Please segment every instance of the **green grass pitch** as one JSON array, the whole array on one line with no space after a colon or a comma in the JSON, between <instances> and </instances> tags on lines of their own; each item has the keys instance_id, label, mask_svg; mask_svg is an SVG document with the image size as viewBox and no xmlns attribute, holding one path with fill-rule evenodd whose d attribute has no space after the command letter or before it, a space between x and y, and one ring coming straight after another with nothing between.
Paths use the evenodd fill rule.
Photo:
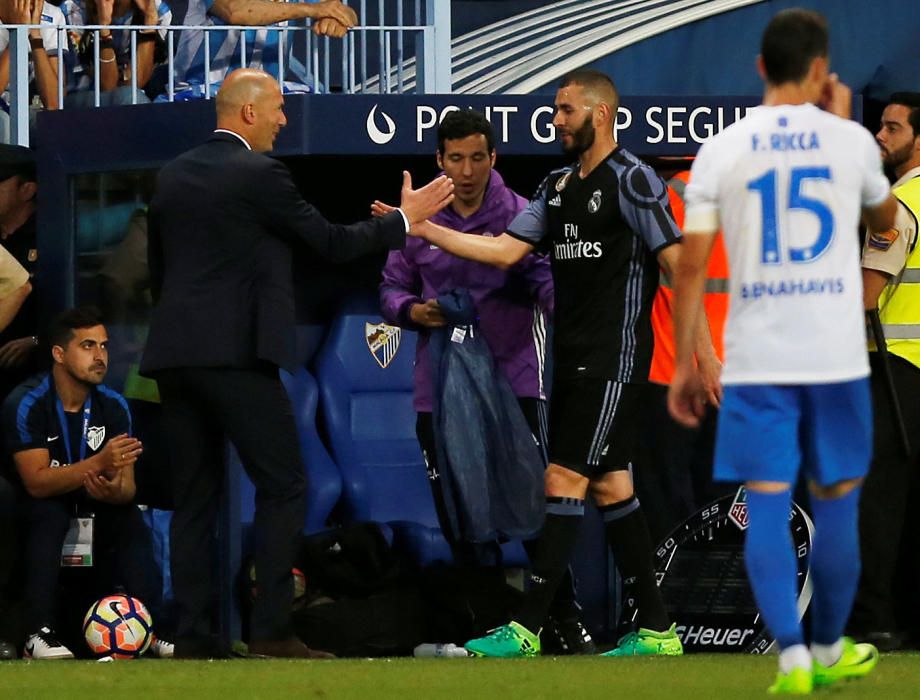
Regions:
<instances>
[{"instance_id":1,"label":"green grass pitch","mask_svg":"<svg viewBox=\"0 0 920 700\"><path fill-rule=\"evenodd\" d=\"M65 700L114 698L187 700L244 698L289 700L445 698L553 700L592 698L642 700L664 697L670 700L768 697L765 692L775 673L776 657L696 655L680 658L611 659L596 658L543 658L522 660L452 659L392 659L313 661L262 660L196 661L142 660L101 664L89 661L8 662L0 664L0 698ZM920 697L920 654L885 655L869 678L814 694L830 699L869 698L884 700Z\"/></svg>"}]
</instances>

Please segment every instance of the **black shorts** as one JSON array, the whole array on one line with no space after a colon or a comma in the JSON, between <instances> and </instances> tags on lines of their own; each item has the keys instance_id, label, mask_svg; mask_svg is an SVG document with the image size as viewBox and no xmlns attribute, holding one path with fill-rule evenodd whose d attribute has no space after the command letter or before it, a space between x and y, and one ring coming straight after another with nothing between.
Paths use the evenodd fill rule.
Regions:
<instances>
[{"instance_id":1,"label":"black shorts","mask_svg":"<svg viewBox=\"0 0 920 700\"><path fill-rule=\"evenodd\" d=\"M635 456L643 385L593 378L564 379L554 382L549 411L549 461L588 477L629 468Z\"/></svg>"}]
</instances>

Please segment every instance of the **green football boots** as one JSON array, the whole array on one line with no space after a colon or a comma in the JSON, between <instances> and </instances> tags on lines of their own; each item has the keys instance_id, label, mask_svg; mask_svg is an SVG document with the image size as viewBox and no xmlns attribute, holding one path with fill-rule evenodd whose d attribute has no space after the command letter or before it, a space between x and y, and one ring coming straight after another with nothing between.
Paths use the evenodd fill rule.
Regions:
<instances>
[{"instance_id":1,"label":"green football boots","mask_svg":"<svg viewBox=\"0 0 920 700\"><path fill-rule=\"evenodd\" d=\"M787 673L778 672L775 682L768 689L768 693L772 695L779 694L787 694L802 695L811 694L814 684L812 671L798 667L795 667Z\"/></svg>"},{"instance_id":2,"label":"green football boots","mask_svg":"<svg viewBox=\"0 0 920 700\"><path fill-rule=\"evenodd\" d=\"M465 648L472 656L500 658L518 658L539 656L541 648L539 636L513 620L508 624L491 631L489 635L467 642ZM682 655L683 651L681 642L675 631L675 624L663 632L657 632L643 628L626 635L620 639L617 647L601 656L637 656L658 655L673 656Z\"/></svg>"},{"instance_id":3,"label":"green football boots","mask_svg":"<svg viewBox=\"0 0 920 700\"><path fill-rule=\"evenodd\" d=\"M850 637L843 637L843 648L840 659L830 666L826 667L814 660L812 670L815 687L825 687L833 685L840 681L864 677L877 665L879 658L879 653L876 647L867 643L855 643Z\"/></svg>"},{"instance_id":4,"label":"green football boots","mask_svg":"<svg viewBox=\"0 0 920 700\"><path fill-rule=\"evenodd\" d=\"M539 635L535 634L519 623L512 621L510 623L492 630L487 636L471 640L464 645L466 650L473 656L482 657L505 658L522 658L539 656L541 648Z\"/></svg>"},{"instance_id":5,"label":"green football boots","mask_svg":"<svg viewBox=\"0 0 920 700\"><path fill-rule=\"evenodd\" d=\"M839 682L864 677L876 667L879 657L879 652L873 645L864 643L858 644L848 637L844 637L842 653L838 661L830 666L824 666L816 660L813 661L811 670L796 668L787 673L778 672L775 683L767 690L771 694L810 694L814 688L822 688L834 685Z\"/></svg>"},{"instance_id":6,"label":"green football boots","mask_svg":"<svg viewBox=\"0 0 920 700\"><path fill-rule=\"evenodd\" d=\"M676 624L672 624L670 628L662 632L641 628L622 637L615 648L600 655L607 657L645 656L659 655L668 656L679 656L683 654L682 642L676 633Z\"/></svg>"}]
</instances>

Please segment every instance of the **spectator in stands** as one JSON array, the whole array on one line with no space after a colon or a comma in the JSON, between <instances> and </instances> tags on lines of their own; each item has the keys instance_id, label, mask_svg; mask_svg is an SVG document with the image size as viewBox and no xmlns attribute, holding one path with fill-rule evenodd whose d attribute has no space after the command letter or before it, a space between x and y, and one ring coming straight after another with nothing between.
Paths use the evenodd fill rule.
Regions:
<instances>
[{"instance_id":1,"label":"spectator in stands","mask_svg":"<svg viewBox=\"0 0 920 700\"><path fill-rule=\"evenodd\" d=\"M414 371L414 406L417 412L417 435L422 448L442 532L450 544L457 564L472 565L500 562L501 554L496 542L485 545L463 542L463 533L453 532L445 508L432 419L432 371L428 350L430 331L445 325L436 297L452 288L468 288L475 303L481 331L501 372L514 390L537 443L545 455L546 411L543 381L547 315L553 312L552 274L548 258L530 254L507 271L459 258L431 246L421 238L412 238L403 250L390 252L379 290L383 315L389 322L420 332ZM456 186L454 202L432 218L436 223L474 235L500 235L528 201L506 186L500 174L494 168L496 156L492 126L481 113L470 110L449 112L438 128L437 163ZM545 633L546 638L564 635L566 650L593 652L593 643L581 625L570 572L553 609L551 626L556 634Z\"/></svg>"},{"instance_id":2,"label":"spectator in stands","mask_svg":"<svg viewBox=\"0 0 920 700\"><path fill-rule=\"evenodd\" d=\"M920 93L895 93L884 111L876 139L881 149L884 163L895 180L892 191L899 203L894 228L883 232L868 231L862 257L865 309L878 310L886 342L894 393L890 397L881 352L874 348L870 355L874 421L874 443L873 460L863 488L859 518L863 571L850 623L854 635L876 645L881 650L894 650L901 645L898 622L917 619L917 569L913 561L916 557L917 529L909 509L920 472L920 293L920 248L917 244L920 215ZM912 613L896 609L895 592L900 551L906 546L908 551ZM891 400L898 401L909 442L909 455L904 453Z\"/></svg>"},{"instance_id":3,"label":"spectator in stands","mask_svg":"<svg viewBox=\"0 0 920 700\"><path fill-rule=\"evenodd\" d=\"M235 446L256 489L255 526L258 538L254 556L260 590L252 612L250 652L267 656L310 657L319 655L295 638L290 618L293 600L290 574L296 541L304 522L305 476L290 402L277 370L294 365L294 313L291 250L299 245L327 259L344 260L377 250L402 246L410 224L434 215L451 201L452 184L443 177L414 191L406 173L403 212L348 226L333 225L302 199L285 165L264 155L285 123L282 91L273 77L262 71L243 68L228 75L216 98L217 129L209 140L161 168L149 212L148 253L155 306L141 371L158 380L166 428L172 450L174 505L170 544L173 581L178 620L177 655L210 656L221 653L210 637L211 572L207 564L216 519L226 435Z\"/></svg>"},{"instance_id":4,"label":"spectator in stands","mask_svg":"<svg viewBox=\"0 0 920 700\"><path fill-rule=\"evenodd\" d=\"M25 536L24 589L28 635L23 654L26 658L45 659L73 658L73 653L57 639L55 631L55 595L62 559L62 547L74 516L92 513L93 566L99 571L104 561L117 562L115 566L128 593L140 599L157 619L161 594L153 567L150 535L134 502L134 466L143 451L141 443L132 436L131 416L125 398L103 385L107 369L108 341L106 330L92 309L71 309L55 317L47 331L53 362L51 371L41 373L19 385L3 404L3 436L24 490ZM156 655L171 656L172 645L157 639L152 648ZM97 581L102 594L110 592L113 581Z\"/></svg>"},{"instance_id":5,"label":"spectator in stands","mask_svg":"<svg viewBox=\"0 0 920 700\"><path fill-rule=\"evenodd\" d=\"M0 24L42 24L42 28L28 30L31 55L30 68L30 94L38 94L44 109L57 109L59 104L58 75L60 59L67 54L65 34L57 29L65 24L64 15L58 7L41 0L0 0ZM0 116L0 143L10 143L10 127L9 114L12 95L9 89L11 58L9 30L0 27ZM34 121L35 111L30 111L30 122Z\"/></svg>"},{"instance_id":6,"label":"spectator in stands","mask_svg":"<svg viewBox=\"0 0 920 700\"><path fill-rule=\"evenodd\" d=\"M150 80L156 64L163 60L167 26L171 24L172 12L165 0L65 0L62 6L69 25L101 25L106 28L99 31L99 66L100 106L124 105L150 102L143 90ZM89 107L95 105L94 71L96 32L73 27L69 34L75 53L68 84L70 88L64 104L69 107ZM132 32L121 28L134 25L152 27L156 26L161 28L136 30L136 65L132 64L131 43ZM137 92L132 91L132 73L135 69Z\"/></svg>"},{"instance_id":7,"label":"spectator in stands","mask_svg":"<svg viewBox=\"0 0 920 700\"><path fill-rule=\"evenodd\" d=\"M244 39L246 43L246 67L263 70L279 80L279 31L209 31L210 51L209 75L205 77L205 30L185 30L180 38L175 61L175 76L177 81L187 84L181 97L203 97L205 83L209 82L213 95L230 71L240 67L240 42ZM189 0L188 9L182 24L203 27L229 25L284 25L289 20L312 19L314 35L341 38L358 20L353 9L336 0L285 3L266 0ZM312 90L313 80L304 66L288 55L285 62L286 70L282 84L283 92Z\"/></svg>"},{"instance_id":8,"label":"spectator in stands","mask_svg":"<svg viewBox=\"0 0 920 700\"><path fill-rule=\"evenodd\" d=\"M642 428L635 472L636 491L646 511L653 542L660 542L667 533L703 506L731 489L723 484L713 484L712 469L718 409L713 405L707 405L706 414L698 428L688 428L676 422L667 410L667 390L674 374L675 360L675 346L672 317L673 293L669 281L662 274L651 312L654 347L644 410L647 416ZM723 330L728 311L728 272L724 243L719 235L709 262L704 301L714 347L720 360L724 357L722 340ZM672 176L668 182L669 201L678 227L683 228L684 214L683 193L689 178L689 170L683 170Z\"/></svg>"},{"instance_id":9,"label":"spectator in stands","mask_svg":"<svg viewBox=\"0 0 920 700\"><path fill-rule=\"evenodd\" d=\"M36 244L36 230L35 223L37 186L34 153L25 147L0 144L0 244L28 273L31 285L37 287L35 279L39 255ZM38 302L34 292L22 304L15 316L0 333L0 400L8 394L11 389L43 365L36 351L39 329Z\"/></svg>"}]
</instances>

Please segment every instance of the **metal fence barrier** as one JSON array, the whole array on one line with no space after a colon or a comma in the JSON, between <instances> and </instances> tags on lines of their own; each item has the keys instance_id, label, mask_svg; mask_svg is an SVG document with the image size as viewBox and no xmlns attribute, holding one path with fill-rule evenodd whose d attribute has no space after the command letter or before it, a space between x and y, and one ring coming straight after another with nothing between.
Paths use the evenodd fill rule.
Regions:
<instances>
[{"instance_id":1,"label":"metal fence barrier","mask_svg":"<svg viewBox=\"0 0 920 700\"><path fill-rule=\"evenodd\" d=\"M75 49L70 40L72 30L93 34L92 73L93 104L99 107L102 93L100 82L100 32L129 33L130 79L123 87L131 87L131 103L137 104L137 33L154 31L165 33L167 82L161 99L174 102L180 85L176 73L176 51L182 31L203 31L204 74L200 87L202 99L211 99L212 86L216 84L211 72L211 45L216 35L239 32L238 63L245 67L251 61L247 54L247 31L259 31L264 38L277 34L278 60L272 71L282 84L291 61L296 61L309 79L304 86L313 92L334 90L346 93L450 93L450 3L443 0L415 0L413 16L406 19L403 2L397 1L393 17L386 17L385 0L376 0L379 23L355 26L342 40L314 36L310 21L291 20L281 25L258 26L226 25L203 26L191 25L56 25L58 46L68 46L72 53ZM10 35L10 98L11 142L26 146L29 142L29 29L48 30L49 25L1 25ZM48 108L64 109L67 62L58 54L57 105ZM367 16L369 0L352 0L361 20Z\"/></svg>"}]
</instances>

